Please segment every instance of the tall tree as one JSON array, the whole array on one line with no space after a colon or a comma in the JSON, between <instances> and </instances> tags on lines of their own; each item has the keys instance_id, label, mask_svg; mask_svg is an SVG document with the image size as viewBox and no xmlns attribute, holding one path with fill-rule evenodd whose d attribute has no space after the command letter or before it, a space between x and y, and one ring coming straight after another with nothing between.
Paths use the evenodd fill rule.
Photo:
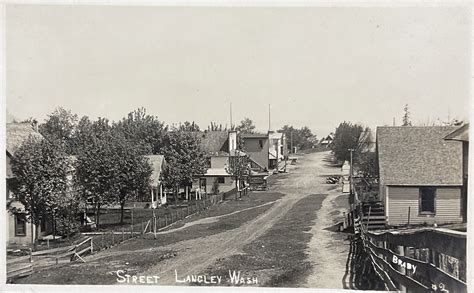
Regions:
<instances>
[{"instance_id":1,"label":"tall tree","mask_svg":"<svg viewBox=\"0 0 474 293\"><path fill-rule=\"evenodd\" d=\"M288 149L291 149L291 146L296 147L299 149L306 149L310 148L316 144L316 136L312 132L307 126L301 127L303 128L298 129L290 125L285 125L278 131L285 134L286 138L287 144Z\"/></svg>"},{"instance_id":2,"label":"tall tree","mask_svg":"<svg viewBox=\"0 0 474 293\"><path fill-rule=\"evenodd\" d=\"M402 126L412 126L412 124L410 120L410 114L408 105L407 103L404 107L404 111L403 120L402 118L403 123Z\"/></svg>"},{"instance_id":3,"label":"tall tree","mask_svg":"<svg viewBox=\"0 0 474 293\"><path fill-rule=\"evenodd\" d=\"M140 108L131 112L124 118L118 122L114 126L117 130L122 132L127 140L129 140L141 147L141 153L146 154L161 154L164 143L164 139L166 135L167 129L163 122L159 121L156 116L148 115L145 108Z\"/></svg>"},{"instance_id":4,"label":"tall tree","mask_svg":"<svg viewBox=\"0 0 474 293\"><path fill-rule=\"evenodd\" d=\"M12 162L12 171L16 178L16 183L13 187L14 193L19 201L23 204L32 224L36 227L37 232L41 221L46 212L55 213L62 208L61 204L61 200L65 195L67 188L67 174L70 169L69 161L63 146L55 141L49 142L45 140L31 137L15 152ZM35 233L34 241L35 245L38 238L38 233Z\"/></svg>"},{"instance_id":5,"label":"tall tree","mask_svg":"<svg viewBox=\"0 0 474 293\"><path fill-rule=\"evenodd\" d=\"M76 165L76 179L80 187L79 191L83 200L93 205L95 209L96 217L96 224L98 230L100 226L100 212L102 207L116 201L115 197L118 191L116 182L117 168L117 157L114 152L113 143L114 143L112 133L106 133L100 137L91 136L84 148L78 153Z\"/></svg>"},{"instance_id":6,"label":"tall tree","mask_svg":"<svg viewBox=\"0 0 474 293\"><path fill-rule=\"evenodd\" d=\"M181 185L187 188L192 184L193 178L197 175L201 175L205 172L206 164L205 154L201 149L199 145L199 138L189 132L181 131L172 131L167 134L165 145L163 149L163 153L167 161L167 166L164 171L164 182L167 188L174 190L175 196L175 203L177 200L177 193Z\"/></svg>"},{"instance_id":7,"label":"tall tree","mask_svg":"<svg viewBox=\"0 0 474 293\"><path fill-rule=\"evenodd\" d=\"M361 125L344 122L337 127L335 134L334 140L332 145L332 149L337 160L341 161L345 161L350 159L350 153L349 149L355 150L354 155L356 156L366 149L369 142L370 129L366 128L365 130Z\"/></svg>"},{"instance_id":8,"label":"tall tree","mask_svg":"<svg viewBox=\"0 0 474 293\"><path fill-rule=\"evenodd\" d=\"M121 213L120 223L123 224L124 216L124 209L125 203L137 193L140 192L144 193L148 191L152 169L147 159L141 155L139 147L119 136L114 139L113 144L113 153L116 163L115 186L117 190L117 200L120 205Z\"/></svg>"},{"instance_id":9,"label":"tall tree","mask_svg":"<svg viewBox=\"0 0 474 293\"><path fill-rule=\"evenodd\" d=\"M186 121L184 123L180 123L177 129L174 130L187 131L200 131L200 127L193 121L192 122Z\"/></svg>"},{"instance_id":10,"label":"tall tree","mask_svg":"<svg viewBox=\"0 0 474 293\"><path fill-rule=\"evenodd\" d=\"M68 153L73 153L73 147L71 139L75 131L76 125L77 127L78 116L70 111L65 109L59 106L54 112L50 114L44 123L39 125L39 132L46 138L50 141L53 140L58 140L64 144Z\"/></svg>"},{"instance_id":11,"label":"tall tree","mask_svg":"<svg viewBox=\"0 0 474 293\"><path fill-rule=\"evenodd\" d=\"M256 126L255 126L253 121L249 118L244 118L236 128L236 130L242 133L255 133Z\"/></svg>"}]
</instances>

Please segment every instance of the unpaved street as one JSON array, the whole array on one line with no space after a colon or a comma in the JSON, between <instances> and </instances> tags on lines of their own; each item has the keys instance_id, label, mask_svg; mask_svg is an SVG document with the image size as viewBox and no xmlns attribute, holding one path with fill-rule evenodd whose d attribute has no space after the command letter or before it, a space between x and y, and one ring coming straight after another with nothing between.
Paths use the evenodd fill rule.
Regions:
<instances>
[{"instance_id":1,"label":"unpaved street","mask_svg":"<svg viewBox=\"0 0 474 293\"><path fill-rule=\"evenodd\" d=\"M238 228L206 237L181 242L162 248L164 250L171 250L178 251L177 257L161 262L144 272L147 275L160 275L160 284L175 284L175 269L181 275L196 274L203 271L217 259L227 257L241 252L241 248L263 234L270 228L299 200L309 195L317 195L325 198L322 209L315 211L317 218L311 231L313 237L308 252L314 269L306 284L301 285L311 287L323 287L342 288L342 280L344 273L347 254L347 245L341 240L335 240L331 232L323 230L333 225L333 218L338 214L333 212L339 208L335 206L334 200L339 193L335 190L327 191L334 188L334 185L324 184L326 175L339 173L339 169L331 166L323 160L329 156L328 152L305 155L296 165L289 169L289 173L270 185L270 191L284 193L284 197L279 200L267 211L258 217L244 224ZM331 277L319 277L327 274ZM252 196L258 196L257 192Z\"/></svg>"}]
</instances>

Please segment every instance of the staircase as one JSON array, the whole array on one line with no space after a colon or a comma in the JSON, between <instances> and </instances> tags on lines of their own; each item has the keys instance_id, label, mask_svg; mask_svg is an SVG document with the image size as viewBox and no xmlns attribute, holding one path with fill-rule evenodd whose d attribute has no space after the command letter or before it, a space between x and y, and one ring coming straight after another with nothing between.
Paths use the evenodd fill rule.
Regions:
<instances>
[{"instance_id":1,"label":"staircase","mask_svg":"<svg viewBox=\"0 0 474 293\"><path fill-rule=\"evenodd\" d=\"M375 201L373 202L366 202L362 204L362 210L363 214L362 223L365 226L370 230L384 229L386 222L384 210L384 205L379 201Z\"/></svg>"}]
</instances>

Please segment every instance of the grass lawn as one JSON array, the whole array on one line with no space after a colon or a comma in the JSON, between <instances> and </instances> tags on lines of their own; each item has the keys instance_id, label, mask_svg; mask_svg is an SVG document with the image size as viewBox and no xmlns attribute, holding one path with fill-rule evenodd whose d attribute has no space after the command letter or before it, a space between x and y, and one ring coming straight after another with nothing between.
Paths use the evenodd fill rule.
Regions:
<instances>
[{"instance_id":1,"label":"grass lawn","mask_svg":"<svg viewBox=\"0 0 474 293\"><path fill-rule=\"evenodd\" d=\"M37 270L31 276L15 280L14 283L27 284L117 284L116 271L125 268L130 275L144 271L162 260L175 257L178 252L169 250L160 250L160 247L185 240L208 236L239 227L244 223L256 217L270 208L272 204L247 210L217 219L214 223L199 224L170 233L158 235L156 241L150 233L143 238L133 239L122 243L104 252L105 257L94 259L86 258L87 263L68 263ZM266 193L253 192L239 200L227 200L220 204L213 206L199 214L193 215L173 225L173 228L177 228L187 223L203 219L227 214L273 201L283 197L278 193ZM100 257L102 252L98 252L95 256ZM158 248L158 250L148 251L154 248Z\"/></svg>"},{"instance_id":2,"label":"grass lawn","mask_svg":"<svg viewBox=\"0 0 474 293\"><path fill-rule=\"evenodd\" d=\"M314 211L320 208L324 197L320 195L310 195L298 201L286 215L266 233L260 237L255 241L244 247L244 254L237 255L217 261L214 265L208 268L204 274L209 275L228 275L230 270L241 271L242 277L258 277L258 286L281 287L294 287L303 280L310 272L310 264L307 259L306 249L311 237L309 232L316 215Z\"/></svg>"}]
</instances>

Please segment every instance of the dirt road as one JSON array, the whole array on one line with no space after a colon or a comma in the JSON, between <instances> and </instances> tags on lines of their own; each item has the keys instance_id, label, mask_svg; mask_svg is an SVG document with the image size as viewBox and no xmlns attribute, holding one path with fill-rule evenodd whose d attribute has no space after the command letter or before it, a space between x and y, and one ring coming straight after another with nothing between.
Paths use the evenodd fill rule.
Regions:
<instances>
[{"instance_id":1,"label":"dirt road","mask_svg":"<svg viewBox=\"0 0 474 293\"><path fill-rule=\"evenodd\" d=\"M270 190L287 194L275 203L269 210L252 220L235 229L203 238L189 240L163 247L160 249L178 251L177 257L163 261L143 272L146 275L160 275L160 284L169 284L175 285L175 270L180 276L196 274L202 271L216 260L240 253L241 248L260 236L270 228L299 200L309 195L316 194L323 196L328 195L328 190L334 186L324 184L325 179L323 175L339 173L339 169L330 166L323 160L328 156L327 152L306 155L295 167L291 166L288 174L283 178L272 183ZM324 208L320 211L314 211L319 215L312 232L314 236L323 240L325 244L331 243L331 235L318 231L330 223L325 218L331 216L328 214L335 196L330 196ZM320 260L324 258L318 250L318 244L311 246L308 252L315 265L315 272L308 281L308 286L315 287L326 286L313 280L325 272L320 271ZM339 263L344 268L346 259L338 258L331 259L334 270L339 269ZM345 270L340 271L339 286L335 287L342 287L341 280ZM326 248L324 248L324 255L333 254ZM325 270L330 268L323 266Z\"/></svg>"}]
</instances>

